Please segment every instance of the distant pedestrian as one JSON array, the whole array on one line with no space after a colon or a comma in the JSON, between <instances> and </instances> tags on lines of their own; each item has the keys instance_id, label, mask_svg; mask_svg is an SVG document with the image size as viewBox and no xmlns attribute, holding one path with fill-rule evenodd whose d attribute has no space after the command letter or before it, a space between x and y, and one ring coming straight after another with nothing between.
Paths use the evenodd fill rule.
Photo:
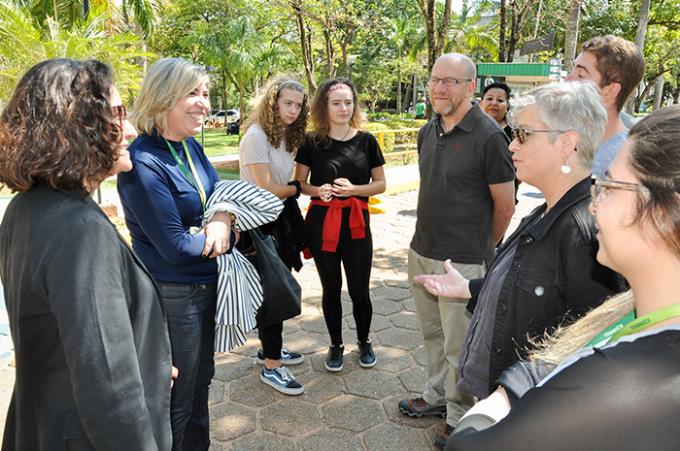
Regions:
<instances>
[{"instance_id":1,"label":"distant pedestrian","mask_svg":"<svg viewBox=\"0 0 680 451\"><path fill-rule=\"evenodd\" d=\"M362 116L355 87L348 79L336 78L323 82L318 88L311 107L311 116L315 131L309 135L297 155L296 178L301 184L302 192L313 197L306 219L308 243L317 268L323 289L322 307L331 342L325 364L327 371L337 372L343 369L343 354L341 289L342 285L341 264L344 269L356 324L360 366L368 368L373 367L377 362L369 336L372 317L372 306L369 293L369 284L372 264L373 248L367 200L369 196L381 193L385 190L384 159L376 139L370 133L359 130Z\"/></svg>"},{"instance_id":2,"label":"distant pedestrian","mask_svg":"<svg viewBox=\"0 0 680 451\"><path fill-rule=\"evenodd\" d=\"M426 116L426 101L425 97L421 97L420 101L416 103L415 108L415 118L418 119L424 119Z\"/></svg>"},{"instance_id":3,"label":"distant pedestrian","mask_svg":"<svg viewBox=\"0 0 680 451\"><path fill-rule=\"evenodd\" d=\"M172 441L170 423L171 349L157 286L145 268L90 196L107 177L132 168L126 142L136 136L112 79L112 70L102 62L53 59L37 64L23 76L0 117L0 182L18 193L9 204L0 227L0 272L15 351L16 372L15 385L4 431L2 451L29 450L130 450L169 451Z\"/></svg>"},{"instance_id":4,"label":"distant pedestrian","mask_svg":"<svg viewBox=\"0 0 680 451\"><path fill-rule=\"evenodd\" d=\"M435 63L428 84L429 98L436 116L421 129L418 136L420 183L416 228L409 250L409 279L427 355L428 380L422 397L401 400L399 407L404 414L411 416L435 415L445 417L447 421L435 440L441 448L461 415L473 402L472 397L457 390L458 357L468 323L464 300L432 295L414 281L415 276L443 272L443 262L450 258L454 267L466 278L482 277L493 254L494 247L503 237L514 211L514 169L507 147L507 138L501 128L476 105L470 102L475 89L476 65L464 55L454 53L441 56Z\"/></svg>"},{"instance_id":5,"label":"distant pedestrian","mask_svg":"<svg viewBox=\"0 0 680 451\"><path fill-rule=\"evenodd\" d=\"M279 255L289 269L295 268L299 271L302 265L298 237L305 234L297 199L301 192L300 181L291 181L295 164L294 160L297 150L303 144L308 116L308 99L303 86L297 81L287 78L278 78L271 81L255 101L253 109L244 126L245 132L240 143L240 178L269 191L284 201L284 210L276 221L268 227L262 227L263 231L275 237L275 241ZM257 359L263 366L260 379L280 392L289 395L298 395L304 392L304 388L283 365L295 365L304 362L304 355L283 348L283 321L270 325L257 327L263 350L258 350Z\"/></svg>"}]
</instances>

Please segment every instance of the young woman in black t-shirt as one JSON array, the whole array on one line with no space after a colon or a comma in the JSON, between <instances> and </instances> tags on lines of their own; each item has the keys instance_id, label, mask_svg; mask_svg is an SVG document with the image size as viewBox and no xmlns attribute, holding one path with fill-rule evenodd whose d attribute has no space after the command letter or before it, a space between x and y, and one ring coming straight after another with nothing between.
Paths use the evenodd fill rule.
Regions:
<instances>
[{"instance_id":1,"label":"young woman in black t-shirt","mask_svg":"<svg viewBox=\"0 0 680 451\"><path fill-rule=\"evenodd\" d=\"M323 288L322 307L331 342L325 364L327 371L335 372L342 370L344 346L342 338L341 263L344 267L356 325L361 367L370 368L377 363L369 337L372 309L369 293L369 284L372 261L372 242L367 201L369 196L381 193L385 191L384 160L376 139L369 133L357 130L362 120L356 91L349 79L337 78L322 82L310 107L314 130L297 153L296 179L301 183L303 193L313 197L306 220L309 247L317 268Z\"/></svg>"}]
</instances>

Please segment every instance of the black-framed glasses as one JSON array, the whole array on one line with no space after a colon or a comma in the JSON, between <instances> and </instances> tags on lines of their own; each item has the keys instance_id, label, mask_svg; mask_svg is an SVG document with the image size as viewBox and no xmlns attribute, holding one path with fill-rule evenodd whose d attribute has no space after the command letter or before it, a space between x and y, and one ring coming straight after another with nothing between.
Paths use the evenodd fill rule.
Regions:
<instances>
[{"instance_id":1,"label":"black-framed glasses","mask_svg":"<svg viewBox=\"0 0 680 451\"><path fill-rule=\"evenodd\" d=\"M640 184L620 181L609 179L605 179L595 176L591 176L591 195L593 203L602 194L609 190L620 190L642 192L647 192L648 188Z\"/></svg>"},{"instance_id":2,"label":"black-framed glasses","mask_svg":"<svg viewBox=\"0 0 680 451\"><path fill-rule=\"evenodd\" d=\"M517 127L519 128L512 128L512 135L513 139L517 139L520 144L524 144L530 135L534 133L563 133L567 132L562 130L540 129L536 129Z\"/></svg>"},{"instance_id":3,"label":"black-framed glasses","mask_svg":"<svg viewBox=\"0 0 680 451\"><path fill-rule=\"evenodd\" d=\"M428 80L428 86L435 86L441 83L448 88L465 83L473 81L472 79L446 78L430 77Z\"/></svg>"},{"instance_id":4,"label":"black-framed glasses","mask_svg":"<svg viewBox=\"0 0 680 451\"><path fill-rule=\"evenodd\" d=\"M112 111L114 118L118 119L118 120L122 127L123 122L127 119L127 112L125 106L121 104L121 105L112 106Z\"/></svg>"}]
</instances>

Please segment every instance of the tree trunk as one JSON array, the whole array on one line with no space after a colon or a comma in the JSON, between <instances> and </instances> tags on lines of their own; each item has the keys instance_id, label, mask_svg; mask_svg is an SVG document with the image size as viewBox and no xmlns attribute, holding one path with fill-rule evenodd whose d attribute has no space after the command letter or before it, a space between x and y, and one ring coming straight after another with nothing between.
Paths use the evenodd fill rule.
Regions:
<instances>
[{"instance_id":1,"label":"tree trunk","mask_svg":"<svg viewBox=\"0 0 680 451\"><path fill-rule=\"evenodd\" d=\"M636 31L635 44L638 49L642 54L644 51L644 46L649 17L650 6L651 4L651 0L642 0L640 10L638 26Z\"/></svg>"},{"instance_id":2,"label":"tree trunk","mask_svg":"<svg viewBox=\"0 0 680 451\"><path fill-rule=\"evenodd\" d=\"M308 85L310 96L313 96L317 88L314 72L314 64L312 52L311 37L311 31L307 30L303 15L299 5L293 5L292 7L295 13L300 41L303 62L305 71L305 75Z\"/></svg>"},{"instance_id":3,"label":"tree trunk","mask_svg":"<svg viewBox=\"0 0 680 451\"><path fill-rule=\"evenodd\" d=\"M397 85L396 100L396 104L397 114L401 115L402 111L402 101L401 103L402 97L401 98L402 91L401 68L401 58L402 48L400 47L398 48L397 63Z\"/></svg>"},{"instance_id":4,"label":"tree trunk","mask_svg":"<svg viewBox=\"0 0 680 451\"><path fill-rule=\"evenodd\" d=\"M571 72L576 54L576 50L578 39L580 12L582 0L572 0L570 6L570 12L566 30L565 32L564 55L564 68L568 73Z\"/></svg>"},{"instance_id":5,"label":"tree trunk","mask_svg":"<svg viewBox=\"0 0 680 451\"><path fill-rule=\"evenodd\" d=\"M325 47L326 58L327 68L327 78L329 79L334 78L335 74L334 51L334 47L332 41L332 37L329 29L324 27L323 32Z\"/></svg>"},{"instance_id":6,"label":"tree trunk","mask_svg":"<svg viewBox=\"0 0 680 451\"><path fill-rule=\"evenodd\" d=\"M498 62L506 62L506 25L507 15L506 0L500 0L499 35L499 43Z\"/></svg>"},{"instance_id":7,"label":"tree trunk","mask_svg":"<svg viewBox=\"0 0 680 451\"><path fill-rule=\"evenodd\" d=\"M663 74L657 76L655 84L655 91L654 98L653 111L656 111L662 107L663 99L664 86L665 82Z\"/></svg>"},{"instance_id":8,"label":"tree trunk","mask_svg":"<svg viewBox=\"0 0 680 451\"><path fill-rule=\"evenodd\" d=\"M403 98L401 105L401 111L407 111L409 106L409 102L411 101L411 97L413 96L413 87L411 83L408 83L406 87L406 92ZM415 105L415 103L412 104Z\"/></svg>"},{"instance_id":9,"label":"tree trunk","mask_svg":"<svg viewBox=\"0 0 680 451\"><path fill-rule=\"evenodd\" d=\"M636 31L635 44L641 54L644 54L644 45L646 37L651 0L642 0L640 8L638 26ZM624 107L626 112L631 113L635 107L635 96L630 96ZM640 85L636 89L638 95L640 92ZM639 109L639 102L637 107Z\"/></svg>"}]
</instances>

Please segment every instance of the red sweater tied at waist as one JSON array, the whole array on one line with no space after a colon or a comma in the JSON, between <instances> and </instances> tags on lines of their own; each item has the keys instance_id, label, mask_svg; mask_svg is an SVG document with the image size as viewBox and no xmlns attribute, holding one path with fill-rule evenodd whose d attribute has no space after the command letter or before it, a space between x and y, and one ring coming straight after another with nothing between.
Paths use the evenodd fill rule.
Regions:
<instances>
[{"instance_id":1,"label":"red sweater tied at waist","mask_svg":"<svg viewBox=\"0 0 680 451\"><path fill-rule=\"evenodd\" d=\"M363 239L367 236L365 231L366 225L362 210L368 210L368 206L367 202L355 197L343 198L333 198L330 202L326 202L313 198L310 205L314 205L327 207L327 211L324 220L322 230L322 251L329 252L336 252L340 234L342 219L342 210L345 208L350 208L349 221L349 226L352 239Z\"/></svg>"}]
</instances>

